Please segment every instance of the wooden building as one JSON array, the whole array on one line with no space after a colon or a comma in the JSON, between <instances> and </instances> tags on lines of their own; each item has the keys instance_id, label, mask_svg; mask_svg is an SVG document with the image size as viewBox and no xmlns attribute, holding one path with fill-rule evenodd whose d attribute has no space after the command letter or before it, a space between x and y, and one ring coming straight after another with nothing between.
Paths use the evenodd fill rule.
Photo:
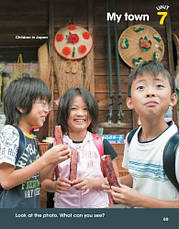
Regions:
<instances>
[{"instance_id":1,"label":"wooden building","mask_svg":"<svg viewBox=\"0 0 179 229\"><path fill-rule=\"evenodd\" d=\"M49 52L49 59L53 68L50 68L49 82L48 82L53 94L52 104L53 109L40 133L41 140L47 136L53 136L57 109L54 100L58 99L59 95L57 79L54 67L54 57L53 40L55 35L58 30L71 23L84 27L91 33L94 39L94 47L85 60L82 60L82 64L86 64L89 69L87 73L90 77L89 90L93 93L97 100L99 105L99 120L101 124L106 122L109 106L108 68L107 43L106 1L102 0L37 0L26 1L20 0L8 0L1 2L0 13L0 63L16 63L19 55L22 54L23 63L38 63L38 50L45 42L48 46ZM132 14L148 14L150 18L149 21L125 20L123 16L121 20L117 25L117 31L119 36L128 27L135 24L142 24L151 26L158 31L164 41L165 49L165 53L162 61L167 68L176 76L176 71L177 61L179 57L178 45L179 29L179 2L175 0L167 1L166 5L162 5L163 1L147 1L134 1L130 0L122 1L118 0L115 8L115 12L124 16L125 13ZM117 118L117 105L118 101L117 92L116 69L116 63L114 41L114 33L111 33L112 66L113 82L113 92L115 98L113 108L113 117L112 121L114 124L104 127L104 134L122 134L126 135L131 129L137 126L137 117L135 113L131 111L126 107L125 100L127 96L127 88L128 78L131 68L120 58L120 74L122 94L122 108L124 115L121 126L116 124ZM157 7L164 7L168 4L169 9L164 8L163 11L167 11L168 13L163 25L159 23L161 16L157 15ZM126 172L121 168L122 153L119 158L119 170L121 176ZM114 146L118 152L122 152L123 148L123 144ZM177 121L176 108L173 115L175 121Z\"/></svg>"}]
</instances>

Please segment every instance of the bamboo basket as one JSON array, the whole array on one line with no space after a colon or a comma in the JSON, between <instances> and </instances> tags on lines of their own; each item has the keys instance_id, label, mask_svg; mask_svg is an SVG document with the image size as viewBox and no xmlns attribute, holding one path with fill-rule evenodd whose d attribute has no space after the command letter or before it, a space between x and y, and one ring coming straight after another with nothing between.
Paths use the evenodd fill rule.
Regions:
<instances>
[{"instance_id":1,"label":"bamboo basket","mask_svg":"<svg viewBox=\"0 0 179 229\"><path fill-rule=\"evenodd\" d=\"M155 60L161 61L164 55L164 43L162 39L160 34L153 28L151 26L143 25L132 25L122 32L118 42L118 50L120 55L124 62L132 68L138 67L137 66L137 65L144 61ZM150 42L150 47L146 48L141 47L140 41L141 39L145 41L146 42Z\"/></svg>"},{"instance_id":2,"label":"bamboo basket","mask_svg":"<svg viewBox=\"0 0 179 229\"><path fill-rule=\"evenodd\" d=\"M52 144L50 143L38 143L39 150L40 156L44 154L48 149L48 147Z\"/></svg>"},{"instance_id":3,"label":"bamboo basket","mask_svg":"<svg viewBox=\"0 0 179 229\"><path fill-rule=\"evenodd\" d=\"M25 72L24 71L24 65L22 55L23 54L19 53L17 61L14 67L14 69L12 73L12 80L16 79L20 77L24 77L23 76Z\"/></svg>"}]
</instances>

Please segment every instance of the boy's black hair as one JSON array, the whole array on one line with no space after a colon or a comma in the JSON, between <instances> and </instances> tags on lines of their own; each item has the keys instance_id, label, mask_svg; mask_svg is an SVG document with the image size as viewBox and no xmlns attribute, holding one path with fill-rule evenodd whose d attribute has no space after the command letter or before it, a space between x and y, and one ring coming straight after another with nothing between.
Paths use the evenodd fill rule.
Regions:
<instances>
[{"instance_id":1,"label":"boy's black hair","mask_svg":"<svg viewBox=\"0 0 179 229\"><path fill-rule=\"evenodd\" d=\"M131 88L133 80L135 80L138 75L141 75L146 72L153 74L155 76L156 76L160 73L166 76L169 80L170 85L171 89L171 93L174 93L176 89L175 86L175 80L173 76L169 73L167 69L165 69L161 62L155 61L144 61L135 69L130 73L128 80L128 96L131 97Z\"/></svg>"},{"instance_id":2,"label":"boy's black hair","mask_svg":"<svg viewBox=\"0 0 179 229\"><path fill-rule=\"evenodd\" d=\"M40 78L28 77L22 77L24 78L19 78L12 81L11 82L6 90L4 94L3 100L4 108L4 113L6 117L6 121L5 124L9 124L13 125L14 124L18 124L20 120L21 114L18 108L22 108L25 112L24 114L28 114L31 110L32 109L32 105L35 101L37 99L43 99L49 102L50 102L51 98L51 94L50 90L43 80L39 79Z\"/></svg>"},{"instance_id":3,"label":"boy's black hair","mask_svg":"<svg viewBox=\"0 0 179 229\"><path fill-rule=\"evenodd\" d=\"M80 95L83 99L87 106L88 111L91 119L91 123L88 128L87 130L95 134L98 122L98 106L97 102L90 92L83 88L72 88L68 90L67 90L63 96L61 97L58 108L57 119L57 125L61 125L63 134L67 134L68 132L68 126L67 122L69 117L71 105L72 101L75 96Z\"/></svg>"}]
</instances>

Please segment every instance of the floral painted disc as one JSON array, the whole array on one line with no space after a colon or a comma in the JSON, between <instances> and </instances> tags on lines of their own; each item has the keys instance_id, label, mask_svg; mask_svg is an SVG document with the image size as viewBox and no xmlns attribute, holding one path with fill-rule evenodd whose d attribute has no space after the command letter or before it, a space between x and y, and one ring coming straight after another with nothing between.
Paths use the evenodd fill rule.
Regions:
<instances>
[{"instance_id":1,"label":"floral painted disc","mask_svg":"<svg viewBox=\"0 0 179 229\"><path fill-rule=\"evenodd\" d=\"M140 63L144 61L155 60L161 61L164 55L164 43L162 39L160 34L153 28L149 26L140 24L138 25L133 25L127 28L127 29L123 31L118 41L118 50L120 55L124 62L132 68L133 68L137 67Z\"/></svg>"},{"instance_id":2,"label":"floral painted disc","mask_svg":"<svg viewBox=\"0 0 179 229\"><path fill-rule=\"evenodd\" d=\"M76 60L84 58L85 56L89 54L93 47L93 39L91 35L87 30L82 27L72 24L59 30L56 34L54 40L54 48L58 54L59 55L64 58L70 60Z\"/></svg>"}]
</instances>

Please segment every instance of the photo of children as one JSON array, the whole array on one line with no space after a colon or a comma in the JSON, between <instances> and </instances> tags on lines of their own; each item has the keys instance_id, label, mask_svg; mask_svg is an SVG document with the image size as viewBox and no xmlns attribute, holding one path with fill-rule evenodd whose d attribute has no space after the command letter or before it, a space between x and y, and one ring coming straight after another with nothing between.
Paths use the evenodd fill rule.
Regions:
<instances>
[{"instance_id":1,"label":"photo of children","mask_svg":"<svg viewBox=\"0 0 179 229\"><path fill-rule=\"evenodd\" d=\"M0 120L0 217L7 227L29 228L70 227L100 227L107 228L119 226L127 229L134 227L141 229L145 228L178 229L179 189L179 155L178 151L179 135L179 27L178 19L179 1L173 0L163 1L103 0L58 0L22 1L7 0L1 2L0 15Z\"/></svg>"}]
</instances>

